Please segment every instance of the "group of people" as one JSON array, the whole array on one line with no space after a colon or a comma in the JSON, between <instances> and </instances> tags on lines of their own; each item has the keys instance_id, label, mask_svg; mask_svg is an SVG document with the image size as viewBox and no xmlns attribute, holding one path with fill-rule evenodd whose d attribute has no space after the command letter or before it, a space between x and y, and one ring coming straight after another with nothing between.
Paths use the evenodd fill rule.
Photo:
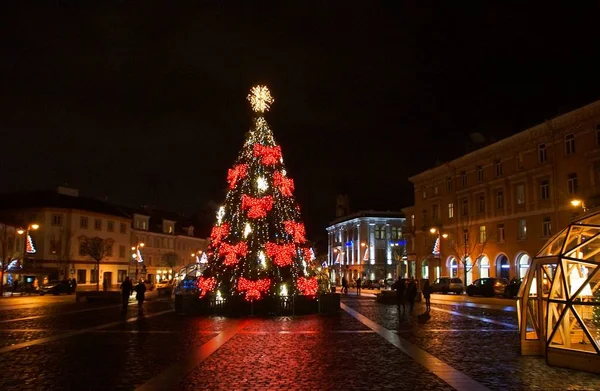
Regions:
<instances>
[{"instance_id":1,"label":"group of people","mask_svg":"<svg viewBox=\"0 0 600 391\"><path fill-rule=\"evenodd\" d=\"M347 279L345 278L347 277L342 277L342 288L341 292L345 294L348 294L348 290L349 284ZM361 291L362 280L360 276L355 282L356 282L357 294L360 295Z\"/></svg>"},{"instance_id":2,"label":"group of people","mask_svg":"<svg viewBox=\"0 0 600 391\"><path fill-rule=\"evenodd\" d=\"M130 295L134 292L136 292L136 299L138 302L138 312L141 314L143 311L143 303L145 299L146 286L143 280L144 279L140 279L137 285L134 287L132 282L130 278L127 276L121 285L122 299L122 309L125 313L128 307Z\"/></svg>"},{"instance_id":3,"label":"group of people","mask_svg":"<svg viewBox=\"0 0 600 391\"><path fill-rule=\"evenodd\" d=\"M392 289L396 290L396 294L398 309L398 313L404 313L406 310L406 303L408 300L408 308L410 313L412 313L414 308L414 303L418 292L417 283L413 277L409 279L399 279L392 285ZM429 313L430 307L431 288L428 280L425 280L422 293L426 303L426 312Z\"/></svg>"}]
</instances>

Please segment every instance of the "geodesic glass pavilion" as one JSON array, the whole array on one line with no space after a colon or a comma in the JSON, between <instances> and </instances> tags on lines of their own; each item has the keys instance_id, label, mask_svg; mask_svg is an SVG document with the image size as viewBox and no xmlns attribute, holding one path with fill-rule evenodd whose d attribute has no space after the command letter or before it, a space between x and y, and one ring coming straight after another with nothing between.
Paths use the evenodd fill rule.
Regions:
<instances>
[{"instance_id":1,"label":"geodesic glass pavilion","mask_svg":"<svg viewBox=\"0 0 600 391\"><path fill-rule=\"evenodd\" d=\"M529 270L521 285L518 297L519 328L521 337L521 352L525 355L545 355L548 364L600 373L600 211L588 213L573 221L564 229L549 240L533 260Z\"/></svg>"}]
</instances>

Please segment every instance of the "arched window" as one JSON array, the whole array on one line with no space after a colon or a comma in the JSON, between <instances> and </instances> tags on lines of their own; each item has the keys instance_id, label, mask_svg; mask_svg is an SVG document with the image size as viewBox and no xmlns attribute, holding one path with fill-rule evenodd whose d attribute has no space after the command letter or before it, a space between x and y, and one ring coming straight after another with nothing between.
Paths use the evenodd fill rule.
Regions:
<instances>
[{"instance_id":1,"label":"arched window","mask_svg":"<svg viewBox=\"0 0 600 391\"><path fill-rule=\"evenodd\" d=\"M480 270L480 277L483 278L489 277L489 271L490 265L488 257L484 255L483 254L480 258L479 264Z\"/></svg>"},{"instance_id":2,"label":"arched window","mask_svg":"<svg viewBox=\"0 0 600 391\"><path fill-rule=\"evenodd\" d=\"M450 276L453 277L457 277L458 275L458 264L457 260L453 257L450 262Z\"/></svg>"},{"instance_id":3,"label":"arched window","mask_svg":"<svg viewBox=\"0 0 600 391\"><path fill-rule=\"evenodd\" d=\"M531 262L531 258L528 254L524 253L518 256L517 261L517 269L518 275L516 277L521 278L525 277L526 274L528 269Z\"/></svg>"},{"instance_id":4,"label":"arched window","mask_svg":"<svg viewBox=\"0 0 600 391\"><path fill-rule=\"evenodd\" d=\"M429 267L428 262L427 260L423 260L421 264L422 268L422 272L421 274L423 279L428 279L429 277Z\"/></svg>"},{"instance_id":5,"label":"arched window","mask_svg":"<svg viewBox=\"0 0 600 391\"><path fill-rule=\"evenodd\" d=\"M507 278L508 280L510 273L510 264L508 259L506 255L502 254L496 259L497 277L503 278Z\"/></svg>"},{"instance_id":6,"label":"arched window","mask_svg":"<svg viewBox=\"0 0 600 391\"><path fill-rule=\"evenodd\" d=\"M466 285L470 285L473 281L473 266L472 261L470 257L469 256L466 260L466 268L467 272L466 276L467 280L465 283Z\"/></svg>"}]
</instances>

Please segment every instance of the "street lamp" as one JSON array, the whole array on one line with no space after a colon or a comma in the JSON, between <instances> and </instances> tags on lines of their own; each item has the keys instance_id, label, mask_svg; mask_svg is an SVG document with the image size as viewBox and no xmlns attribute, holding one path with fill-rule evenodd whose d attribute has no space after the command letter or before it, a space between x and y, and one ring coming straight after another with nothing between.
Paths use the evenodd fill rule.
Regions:
<instances>
[{"instance_id":1,"label":"street lamp","mask_svg":"<svg viewBox=\"0 0 600 391\"><path fill-rule=\"evenodd\" d=\"M29 236L29 232L32 230L36 230L39 229L39 225L35 223L27 224L27 228L18 228L16 232L20 235L24 235L23 246L23 263L25 263L25 260L27 252L27 244Z\"/></svg>"},{"instance_id":2,"label":"street lamp","mask_svg":"<svg viewBox=\"0 0 600 391\"><path fill-rule=\"evenodd\" d=\"M571 205L577 207L581 206L584 213L587 209L583 200L579 199L574 199L570 201Z\"/></svg>"},{"instance_id":3,"label":"street lamp","mask_svg":"<svg viewBox=\"0 0 600 391\"><path fill-rule=\"evenodd\" d=\"M131 249L134 253L132 254L132 258L136 260L136 265L135 278L136 282L138 280L139 268L139 264L144 262L142 261L144 261L142 256L141 255L140 248L143 248L145 244L142 241L135 246L132 246ZM142 270L144 270L146 266L142 265ZM138 256L139 253L139 258Z\"/></svg>"},{"instance_id":4,"label":"street lamp","mask_svg":"<svg viewBox=\"0 0 600 391\"><path fill-rule=\"evenodd\" d=\"M441 233L439 229L438 229L434 227L430 228L430 233L436 235L439 242L439 246L438 253L436 254L433 252L434 255L437 255L438 258L438 268L441 268L441 261L442 257L441 246L441 242L440 238L447 239L449 235L446 233ZM437 279L437 274L436 277Z\"/></svg>"}]
</instances>

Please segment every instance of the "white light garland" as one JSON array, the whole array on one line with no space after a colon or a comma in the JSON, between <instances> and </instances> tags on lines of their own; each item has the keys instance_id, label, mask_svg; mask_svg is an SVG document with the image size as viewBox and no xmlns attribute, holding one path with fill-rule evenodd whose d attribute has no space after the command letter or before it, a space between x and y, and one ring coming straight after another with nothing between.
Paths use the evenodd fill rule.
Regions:
<instances>
[{"instance_id":1,"label":"white light garland","mask_svg":"<svg viewBox=\"0 0 600 391\"><path fill-rule=\"evenodd\" d=\"M222 221L223 218L225 213L225 209L224 206L220 206L217 212L216 218L217 216L218 225L221 225Z\"/></svg>"},{"instance_id":2,"label":"white light garland","mask_svg":"<svg viewBox=\"0 0 600 391\"><path fill-rule=\"evenodd\" d=\"M257 187L259 191L259 192L263 192L267 190L269 186L267 181L264 177L260 176L257 179Z\"/></svg>"},{"instance_id":3,"label":"white light garland","mask_svg":"<svg viewBox=\"0 0 600 391\"><path fill-rule=\"evenodd\" d=\"M245 225L244 234L244 238L248 238L247 237L252 231L252 229L249 223L247 222Z\"/></svg>"}]
</instances>

